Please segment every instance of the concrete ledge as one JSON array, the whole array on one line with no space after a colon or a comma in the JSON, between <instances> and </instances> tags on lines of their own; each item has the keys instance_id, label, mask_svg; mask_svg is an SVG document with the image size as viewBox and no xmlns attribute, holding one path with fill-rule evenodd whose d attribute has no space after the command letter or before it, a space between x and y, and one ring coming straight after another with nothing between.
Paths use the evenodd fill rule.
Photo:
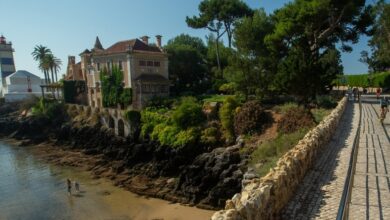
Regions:
<instances>
[{"instance_id":1,"label":"concrete ledge","mask_svg":"<svg viewBox=\"0 0 390 220\"><path fill-rule=\"evenodd\" d=\"M316 157L319 150L328 143L335 130L347 104L347 100L345 96L338 104L338 105L321 123L307 133L302 140L300 140L296 146L279 159L276 166L264 177L260 179L254 179L242 189L241 193L235 194L232 199L226 201L225 210L218 211L212 216L211 220L237 220L246 219L250 220L271 219L276 219L278 214L281 210L288 202L293 195L295 190L303 179L306 173L311 167Z\"/></svg>"}]
</instances>

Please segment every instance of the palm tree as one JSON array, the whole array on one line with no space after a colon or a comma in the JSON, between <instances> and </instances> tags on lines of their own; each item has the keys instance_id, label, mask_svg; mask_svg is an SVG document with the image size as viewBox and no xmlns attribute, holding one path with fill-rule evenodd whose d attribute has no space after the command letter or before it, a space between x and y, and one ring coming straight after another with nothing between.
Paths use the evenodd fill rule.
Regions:
<instances>
[{"instance_id":1,"label":"palm tree","mask_svg":"<svg viewBox=\"0 0 390 220\"><path fill-rule=\"evenodd\" d=\"M42 45L36 45L33 50L32 55L34 59L35 60L39 62L39 67L44 73L45 78L45 82L46 84L50 83L50 77L48 73L47 64L44 64L44 60L46 56L46 55L51 54L51 50L48 48Z\"/></svg>"},{"instance_id":2,"label":"palm tree","mask_svg":"<svg viewBox=\"0 0 390 220\"><path fill-rule=\"evenodd\" d=\"M44 61L46 64L51 73L51 79L52 79L51 83L54 83L54 69L53 69L55 64L54 63L55 61L54 60L55 58L53 54L47 54L44 59Z\"/></svg>"},{"instance_id":3,"label":"palm tree","mask_svg":"<svg viewBox=\"0 0 390 220\"><path fill-rule=\"evenodd\" d=\"M53 67L55 75L55 79L57 83L58 81L58 77L57 75L59 71L61 68L62 62L59 58L55 57L54 56L53 63Z\"/></svg>"},{"instance_id":4,"label":"palm tree","mask_svg":"<svg viewBox=\"0 0 390 220\"><path fill-rule=\"evenodd\" d=\"M40 61L39 66L39 70L40 68L43 72L45 76L45 81L46 85L51 83L50 76L49 72L50 66L49 60L47 56L46 56Z\"/></svg>"},{"instance_id":5,"label":"palm tree","mask_svg":"<svg viewBox=\"0 0 390 220\"><path fill-rule=\"evenodd\" d=\"M62 62L59 58L56 57L52 54L47 54L44 59L45 64L46 63L50 70L52 79L52 83L58 81L57 74L61 67L59 66L63 63ZM55 75L55 79L54 77Z\"/></svg>"}]
</instances>

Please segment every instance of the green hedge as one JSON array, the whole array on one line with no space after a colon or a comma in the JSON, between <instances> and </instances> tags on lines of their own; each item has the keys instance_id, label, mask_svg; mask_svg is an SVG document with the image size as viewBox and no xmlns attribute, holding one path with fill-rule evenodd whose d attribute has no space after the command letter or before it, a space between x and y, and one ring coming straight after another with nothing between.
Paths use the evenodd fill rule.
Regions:
<instances>
[{"instance_id":1,"label":"green hedge","mask_svg":"<svg viewBox=\"0 0 390 220\"><path fill-rule=\"evenodd\" d=\"M349 75L339 76L339 77L335 82L336 85L344 86L359 87L390 87L390 72L384 72L380 73L368 74L353 75Z\"/></svg>"}]
</instances>

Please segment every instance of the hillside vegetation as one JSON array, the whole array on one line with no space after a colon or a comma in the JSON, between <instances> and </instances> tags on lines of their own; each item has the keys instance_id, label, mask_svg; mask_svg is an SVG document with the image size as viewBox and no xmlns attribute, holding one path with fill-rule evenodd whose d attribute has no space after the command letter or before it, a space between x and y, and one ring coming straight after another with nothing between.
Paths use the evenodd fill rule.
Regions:
<instances>
[{"instance_id":1,"label":"hillside vegetation","mask_svg":"<svg viewBox=\"0 0 390 220\"><path fill-rule=\"evenodd\" d=\"M380 73L367 74L353 75L345 75L341 76L336 80L335 84L341 86L346 86L348 85L354 87L390 87L390 72L382 72Z\"/></svg>"}]
</instances>

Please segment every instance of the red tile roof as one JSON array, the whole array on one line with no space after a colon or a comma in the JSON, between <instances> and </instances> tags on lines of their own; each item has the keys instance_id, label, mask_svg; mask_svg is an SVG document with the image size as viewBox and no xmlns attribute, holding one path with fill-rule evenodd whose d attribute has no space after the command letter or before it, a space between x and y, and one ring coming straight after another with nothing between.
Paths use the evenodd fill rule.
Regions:
<instances>
[{"instance_id":1,"label":"red tile roof","mask_svg":"<svg viewBox=\"0 0 390 220\"><path fill-rule=\"evenodd\" d=\"M119 53L123 53L129 51L130 49L134 51L163 53L157 46L150 45L146 45L145 43L138 39L130 39L132 40L120 41L116 43L104 50L99 51L95 51L96 54L106 54Z\"/></svg>"}]
</instances>

